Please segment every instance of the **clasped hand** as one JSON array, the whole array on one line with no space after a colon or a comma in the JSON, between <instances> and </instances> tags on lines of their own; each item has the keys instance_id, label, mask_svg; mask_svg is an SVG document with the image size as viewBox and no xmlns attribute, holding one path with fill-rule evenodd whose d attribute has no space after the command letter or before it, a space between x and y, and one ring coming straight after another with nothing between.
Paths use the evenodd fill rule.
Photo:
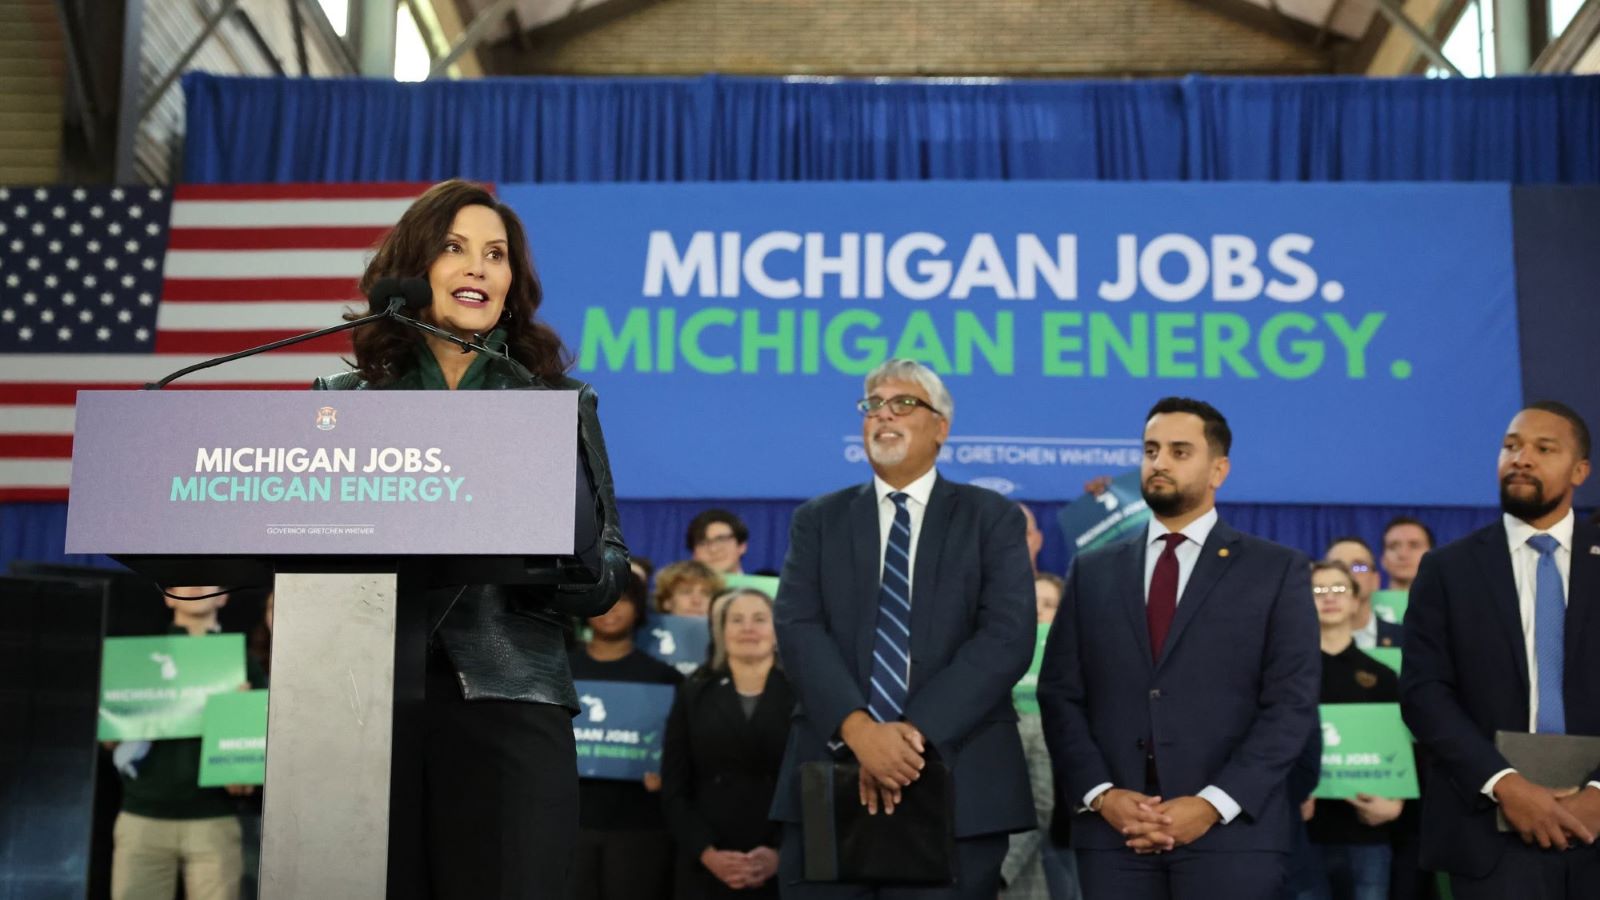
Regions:
<instances>
[{"instance_id":1,"label":"clasped hand","mask_svg":"<svg viewBox=\"0 0 1600 900\"><path fill-rule=\"evenodd\" d=\"M1139 854L1159 853L1192 843L1203 835L1220 820L1220 815L1210 803L1198 797L1186 796L1163 802L1162 798L1128 790L1112 788L1106 791L1100 809L1101 816L1128 840L1124 844Z\"/></svg>"},{"instance_id":2,"label":"clasped hand","mask_svg":"<svg viewBox=\"0 0 1600 900\"><path fill-rule=\"evenodd\" d=\"M901 801L903 789L918 779L925 765L925 743L923 735L909 722L878 723L864 712L858 710L846 718L840 729L840 735L856 757L860 770L859 792L861 801L870 814L876 814L880 807L889 815Z\"/></svg>"},{"instance_id":3,"label":"clasped hand","mask_svg":"<svg viewBox=\"0 0 1600 900\"><path fill-rule=\"evenodd\" d=\"M1600 791L1592 788L1555 790L1533 783L1516 772L1505 775L1495 786L1494 792L1507 821L1527 844L1537 843L1541 848L1566 850L1574 841L1591 846L1595 841L1596 830L1600 830Z\"/></svg>"}]
</instances>

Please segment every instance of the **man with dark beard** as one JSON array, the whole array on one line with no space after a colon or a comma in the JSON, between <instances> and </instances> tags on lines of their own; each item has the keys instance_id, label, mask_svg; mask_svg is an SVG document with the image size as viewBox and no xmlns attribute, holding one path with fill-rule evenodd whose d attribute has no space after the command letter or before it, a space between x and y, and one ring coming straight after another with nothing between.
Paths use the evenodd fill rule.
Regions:
<instances>
[{"instance_id":1,"label":"man with dark beard","mask_svg":"<svg viewBox=\"0 0 1600 900\"><path fill-rule=\"evenodd\" d=\"M1534 783L1513 769L1494 744L1495 731L1600 735L1600 529L1574 521L1573 492L1589 476L1590 432L1580 416L1564 404L1547 401L1530 404L1513 418L1503 439L1498 466L1503 520L1423 557L1409 600L1401 686L1403 717L1426 753L1429 789L1422 799L1422 866L1449 873L1457 900L1510 897L1587 898L1600 894L1600 849L1592 844L1600 826L1600 770L1589 774L1585 784L1554 790ZM1496 805L1515 833L1503 834L1497 830Z\"/></svg>"},{"instance_id":2,"label":"man with dark beard","mask_svg":"<svg viewBox=\"0 0 1600 900\"><path fill-rule=\"evenodd\" d=\"M1073 564L1045 652L1038 691L1045 733L1062 795L1079 807L1072 824L1084 897L1096 898L1277 898L1295 828L1285 781L1316 727L1321 668L1318 629L1306 558L1293 550L1239 532L1219 520L1214 497L1229 473L1230 430L1224 417L1206 402L1168 397L1151 408L1143 431L1142 494L1153 515L1146 533L1082 555Z\"/></svg>"}]
</instances>

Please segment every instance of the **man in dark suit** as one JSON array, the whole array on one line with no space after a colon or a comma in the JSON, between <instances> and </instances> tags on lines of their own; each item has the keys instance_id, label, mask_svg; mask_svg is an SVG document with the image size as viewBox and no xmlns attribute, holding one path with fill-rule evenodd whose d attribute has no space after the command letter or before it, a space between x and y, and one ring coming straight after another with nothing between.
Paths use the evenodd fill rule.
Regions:
<instances>
[{"instance_id":1,"label":"man in dark suit","mask_svg":"<svg viewBox=\"0 0 1600 900\"><path fill-rule=\"evenodd\" d=\"M1404 626L1386 621L1377 615L1372 605L1372 597L1380 588L1381 581L1372 549L1364 539L1354 535L1339 537L1330 542L1323 555L1323 559L1342 563L1348 568L1356 584L1359 594L1352 634L1356 645L1361 651L1377 647L1402 647Z\"/></svg>"},{"instance_id":2,"label":"man in dark suit","mask_svg":"<svg viewBox=\"0 0 1600 900\"><path fill-rule=\"evenodd\" d=\"M1401 680L1402 708L1406 722L1425 752L1428 789L1422 799L1422 865L1450 873L1456 900L1484 898L1591 898L1600 895L1600 849L1592 845L1600 826L1600 770L1591 774L1586 783L1554 790L1535 784L1511 767L1493 743L1496 731L1600 735L1600 528L1575 522L1572 493L1589 475L1590 434L1584 421L1566 405L1548 401L1531 404L1511 420L1498 459L1502 521L1424 556L1410 593ZM1496 805L1515 833L1505 835L1497 830Z\"/></svg>"},{"instance_id":3,"label":"man in dark suit","mask_svg":"<svg viewBox=\"0 0 1600 900\"><path fill-rule=\"evenodd\" d=\"M779 875L785 897L872 897L896 887L804 883L799 766L830 758L841 741L861 765L860 801L874 812L893 810L933 753L950 769L954 792L957 884L944 889L918 891L916 897L995 898L1009 833L1034 828L1034 809L1011 691L1031 661L1036 618L1033 580L1022 514L1015 504L988 490L950 482L938 475L934 462L949 432L954 405L936 373L913 361L890 359L867 377L862 435L874 474L873 481L810 500L794 516L775 610L780 654L799 700L772 810L772 818L786 823Z\"/></svg>"},{"instance_id":4,"label":"man in dark suit","mask_svg":"<svg viewBox=\"0 0 1600 900\"><path fill-rule=\"evenodd\" d=\"M1214 495L1229 473L1230 432L1224 417L1208 403L1171 397L1154 405L1145 424L1141 491L1154 517L1139 536L1081 555L1068 574L1066 591L1046 645L1039 686L1040 706L1058 783L1077 808L1072 837L1086 899L1100 898L1278 898L1295 830L1285 784L1316 726L1320 673L1319 635L1306 558L1296 551L1238 532L1217 518Z\"/></svg>"}]
</instances>

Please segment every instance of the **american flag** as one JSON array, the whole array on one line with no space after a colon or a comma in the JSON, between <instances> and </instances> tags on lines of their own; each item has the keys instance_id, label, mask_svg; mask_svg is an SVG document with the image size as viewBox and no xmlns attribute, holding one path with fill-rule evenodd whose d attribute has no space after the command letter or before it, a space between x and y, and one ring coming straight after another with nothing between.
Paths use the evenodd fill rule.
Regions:
<instances>
[{"instance_id":1,"label":"american flag","mask_svg":"<svg viewBox=\"0 0 1600 900\"><path fill-rule=\"evenodd\" d=\"M172 196L162 187L78 187L0 188L0 500L65 500L69 478L74 405L77 390L134 389L194 362L334 324L352 302L362 307L355 284L374 246L427 185L409 184L179 186ZM347 369L347 333L193 373L168 388L306 389L314 377Z\"/></svg>"}]
</instances>

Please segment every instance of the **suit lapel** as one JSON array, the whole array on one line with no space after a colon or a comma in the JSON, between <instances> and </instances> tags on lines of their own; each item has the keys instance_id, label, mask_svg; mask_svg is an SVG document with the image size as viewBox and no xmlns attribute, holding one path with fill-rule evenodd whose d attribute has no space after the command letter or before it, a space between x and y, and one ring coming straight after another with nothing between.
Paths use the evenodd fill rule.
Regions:
<instances>
[{"instance_id":1,"label":"suit lapel","mask_svg":"<svg viewBox=\"0 0 1600 900\"><path fill-rule=\"evenodd\" d=\"M952 485L942 477L936 477L922 521L917 540L911 590L911 633L910 646L913 660L919 657L918 648L926 646L927 638L935 620L939 564L944 555L943 550L958 499L957 494ZM912 666L913 686L918 675L917 667Z\"/></svg>"},{"instance_id":2,"label":"suit lapel","mask_svg":"<svg viewBox=\"0 0 1600 900\"><path fill-rule=\"evenodd\" d=\"M1153 667L1144 584L1145 554L1149 551L1146 542L1148 531L1141 529L1136 537L1126 542L1119 551L1115 560L1117 591L1120 602L1126 613L1137 644L1141 651L1140 658L1148 666Z\"/></svg>"},{"instance_id":3,"label":"suit lapel","mask_svg":"<svg viewBox=\"0 0 1600 900\"><path fill-rule=\"evenodd\" d=\"M1568 606L1564 642L1565 660L1575 663L1579 660L1584 630L1595 614L1595 608L1600 601L1600 554L1594 551L1600 547L1600 530L1580 524L1575 527L1572 544L1568 591Z\"/></svg>"},{"instance_id":4,"label":"suit lapel","mask_svg":"<svg viewBox=\"0 0 1600 900\"><path fill-rule=\"evenodd\" d=\"M879 586L881 578L879 516L873 482L867 482L851 502L849 516L852 552L851 570L858 621L857 626L857 678L864 686L871 671L871 660L877 611Z\"/></svg>"},{"instance_id":5,"label":"suit lapel","mask_svg":"<svg viewBox=\"0 0 1600 900\"><path fill-rule=\"evenodd\" d=\"M1236 558L1240 533L1218 519L1208 536L1178 603L1171 629L1166 639L1158 666L1170 657L1188 624L1195 618L1218 582Z\"/></svg>"},{"instance_id":6,"label":"suit lapel","mask_svg":"<svg viewBox=\"0 0 1600 900\"><path fill-rule=\"evenodd\" d=\"M1489 593L1491 609L1497 631L1503 635L1513 655L1521 696L1527 696L1530 688L1528 678L1528 663L1520 605L1504 522L1478 532L1474 555L1484 576Z\"/></svg>"}]
</instances>

